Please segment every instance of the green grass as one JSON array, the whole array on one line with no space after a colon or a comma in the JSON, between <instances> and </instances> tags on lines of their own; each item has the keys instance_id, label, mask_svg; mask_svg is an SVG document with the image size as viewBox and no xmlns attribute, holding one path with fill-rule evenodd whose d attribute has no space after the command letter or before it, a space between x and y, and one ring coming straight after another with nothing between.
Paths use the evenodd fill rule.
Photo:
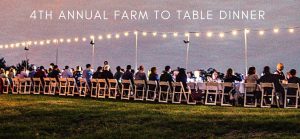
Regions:
<instances>
[{"instance_id":1,"label":"green grass","mask_svg":"<svg viewBox=\"0 0 300 139\"><path fill-rule=\"evenodd\" d=\"M163 104L103 99L80 98L76 97L72 98L68 98L55 96L31 95L0 95L0 138L156 138L213 138L217 137L226 138L259 138L263 137L272 138L300 138L300 109L282 109L274 108L270 109L254 108L207 106L198 105L194 106L188 105Z\"/></svg>"}]
</instances>

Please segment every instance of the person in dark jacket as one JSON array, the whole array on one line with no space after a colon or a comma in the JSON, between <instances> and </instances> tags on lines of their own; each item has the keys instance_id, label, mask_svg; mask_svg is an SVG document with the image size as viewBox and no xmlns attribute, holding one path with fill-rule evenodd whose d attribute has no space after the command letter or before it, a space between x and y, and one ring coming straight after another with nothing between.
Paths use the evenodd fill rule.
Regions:
<instances>
[{"instance_id":1,"label":"person in dark jacket","mask_svg":"<svg viewBox=\"0 0 300 139\"><path fill-rule=\"evenodd\" d=\"M226 76L225 74L224 82L229 82L242 81L242 79L238 77L233 74L233 69L229 68L227 71Z\"/></svg>"},{"instance_id":2,"label":"person in dark jacket","mask_svg":"<svg viewBox=\"0 0 300 139\"><path fill-rule=\"evenodd\" d=\"M55 65L54 64L53 69L48 75L48 77L52 78L56 78L57 82L59 82L60 72L61 74L60 70L59 70L57 65Z\"/></svg>"},{"instance_id":3,"label":"person in dark jacket","mask_svg":"<svg viewBox=\"0 0 300 139\"><path fill-rule=\"evenodd\" d=\"M273 83L275 87L275 92L279 93L280 101L281 105L283 103L284 93L284 89L280 83L280 79L282 79L282 76L275 74L271 74L269 65L264 67L263 76L258 80L259 84L260 82L265 83ZM270 91L272 90L268 90L266 91Z\"/></svg>"},{"instance_id":4,"label":"person in dark jacket","mask_svg":"<svg viewBox=\"0 0 300 139\"><path fill-rule=\"evenodd\" d=\"M113 74L110 70L110 69L109 65L105 65L103 69L103 71L100 78L102 79L106 79L106 80L110 79L114 79Z\"/></svg>"},{"instance_id":5,"label":"person in dark jacket","mask_svg":"<svg viewBox=\"0 0 300 139\"><path fill-rule=\"evenodd\" d=\"M187 76L186 72L184 68L179 68L178 72L179 70L179 72L177 76L176 77L176 82L182 82L183 86L185 90L188 90L187 85Z\"/></svg>"},{"instance_id":6,"label":"person in dark jacket","mask_svg":"<svg viewBox=\"0 0 300 139\"><path fill-rule=\"evenodd\" d=\"M131 65L127 65L126 70L122 76L122 79L125 80L131 80L132 84L134 83L133 74L131 71Z\"/></svg>"},{"instance_id":7,"label":"person in dark jacket","mask_svg":"<svg viewBox=\"0 0 300 139\"><path fill-rule=\"evenodd\" d=\"M93 79L100 79L101 78L102 70L103 69L100 65L97 69L96 73L95 71L94 74L92 76Z\"/></svg>"},{"instance_id":8,"label":"person in dark jacket","mask_svg":"<svg viewBox=\"0 0 300 139\"><path fill-rule=\"evenodd\" d=\"M290 76L288 79L288 83L293 83L300 84L300 78L296 76L296 72L297 73L295 69L291 69L289 72L289 76ZM290 95L296 95L296 93L297 89L294 89L291 88L287 89L287 94ZM293 104L297 103L296 102L295 98L290 98L290 101L287 103Z\"/></svg>"},{"instance_id":9,"label":"person in dark jacket","mask_svg":"<svg viewBox=\"0 0 300 139\"><path fill-rule=\"evenodd\" d=\"M164 71L163 72L160 77L160 81L166 81L172 83L170 82L174 82L174 80L171 74L170 75L171 67L170 66L166 66Z\"/></svg>"},{"instance_id":10,"label":"person in dark jacket","mask_svg":"<svg viewBox=\"0 0 300 139\"><path fill-rule=\"evenodd\" d=\"M149 78L150 81L159 81L159 76L158 76L156 67L152 67L150 71Z\"/></svg>"}]
</instances>

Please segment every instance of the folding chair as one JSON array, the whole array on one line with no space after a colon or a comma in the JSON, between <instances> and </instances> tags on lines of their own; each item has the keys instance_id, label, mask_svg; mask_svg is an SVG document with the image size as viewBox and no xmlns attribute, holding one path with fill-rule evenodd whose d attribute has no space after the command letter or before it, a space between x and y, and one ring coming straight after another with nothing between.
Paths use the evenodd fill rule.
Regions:
<instances>
[{"instance_id":1,"label":"folding chair","mask_svg":"<svg viewBox=\"0 0 300 139\"><path fill-rule=\"evenodd\" d=\"M232 104L231 104L227 101L229 103L224 102L224 101L225 99L225 102L227 97L229 101L230 99L231 94L232 96L232 92L234 89L234 84L229 82L223 82L225 83L221 83L222 88L221 93L221 106L232 106ZM226 88L230 89L229 91L227 90L226 89Z\"/></svg>"},{"instance_id":2,"label":"folding chair","mask_svg":"<svg viewBox=\"0 0 300 139\"><path fill-rule=\"evenodd\" d=\"M49 93L49 95L55 95L57 90L58 84L56 78L50 78L50 89L51 89Z\"/></svg>"},{"instance_id":3,"label":"folding chair","mask_svg":"<svg viewBox=\"0 0 300 139\"><path fill-rule=\"evenodd\" d=\"M9 82L7 78L1 78L3 82L3 87L2 85L3 89L3 93L6 94L10 93L9 92L9 85L10 87Z\"/></svg>"},{"instance_id":4,"label":"folding chair","mask_svg":"<svg viewBox=\"0 0 300 139\"><path fill-rule=\"evenodd\" d=\"M244 92L244 107L257 107L257 101L256 94L257 86L259 86L255 83L245 83L244 86L245 91ZM248 103L247 98L250 98L248 97L252 98L253 101L254 99L254 103Z\"/></svg>"},{"instance_id":5,"label":"folding chair","mask_svg":"<svg viewBox=\"0 0 300 139\"><path fill-rule=\"evenodd\" d=\"M299 86L298 82L297 84L295 83L288 83L285 89L284 107L285 108L298 108L299 87ZM288 104L293 98L295 99L294 104L295 105L290 105Z\"/></svg>"},{"instance_id":6,"label":"folding chair","mask_svg":"<svg viewBox=\"0 0 300 139\"><path fill-rule=\"evenodd\" d=\"M108 79L108 86L109 98L111 98L116 99L118 91L118 83L116 79Z\"/></svg>"},{"instance_id":7,"label":"folding chair","mask_svg":"<svg viewBox=\"0 0 300 139\"><path fill-rule=\"evenodd\" d=\"M181 100L183 92L183 87L182 82L174 82L172 83L173 87L172 99L172 103L181 103Z\"/></svg>"},{"instance_id":8,"label":"folding chair","mask_svg":"<svg viewBox=\"0 0 300 139\"><path fill-rule=\"evenodd\" d=\"M75 92L76 84L76 82L74 78L67 78L68 85L67 94L66 92L67 96L74 96Z\"/></svg>"},{"instance_id":9,"label":"folding chair","mask_svg":"<svg viewBox=\"0 0 300 139\"><path fill-rule=\"evenodd\" d=\"M79 91L79 96L81 96L85 97L87 93L88 88L88 84L86 80L87 79L82 78L80 79L79 80L79 87L78 91L79 89L78 93Z\"/></svg>"},{"instance_id":10,"label":"folding chair","mask_svg":"<svg viewBox=\"0 0 300 139\"><path fill-rule=\"evenodd\" d=\"M213 82L207 82L206 85L206 94L205 101L205 105L216 105L217 103L217 99L219 92L219 83ZM208 99L211 99L212 102L208 102L211 101Z\"/></svg>"},{"instance_id":11,"label":"folding chair","mask_svg":"<svg viewBox=\"0 0 300 139\"><path fill-rule=\"evenodd\" d=\"M33 88L33 94L40 94L42 83L40 78L32 78Z\"/></svg>"},{"instance_id":12,"label":"folding chair","mask_svg":"<svg viewBox=\"0 0 300 139\"><path fill-rule=\"evenodd\" d=\"M147 84L146 99L146 101L155 101L156 97L157 89L158 88L157 81L148 81Z\"/></svg>"},{"instance_id":13,"label":"folding chair","mask_svg":"<svg viewBox=\"0 0 300 139\"><path fill-rule=\"evenodd\" d=\"M18 78L12 78L12 82L11 89L12 87L11 91L12 89L12 94L18 94L20 90L20 82Z\"/></svg>"},{"instance_id":14,"label":"folding chair","mask_svg":"<svg viewBox=\"0 0 300 139\"><path fill-rule=\"evenodd\" d=\"M105 79L98 79L98 98L105 98L106 96L107 90L108 86L107 88L107 83Z\"/></svg>"},{"instance_id":15,"label":"folding chair","mask_svg":"<svg viewBox=\"0 0 300 139\"><path fill-rule=\"evenodd\" d=\"M145 89L146 83L145 85L145 80L134 80L135 91L133 92L135 92L134 96L134 100L139 100L143 101L144 99Z\"/></svg>"},{"instance_id":16,"label":"folding chair","mask_svg":"<svg viewBox=\"0 0 300 139\"><path fill-rule=\"evenodd\" d=\"M67 92L68 84L68 82L66 78L59 78L59 95L62 96L66 96Z\"/></svg>"},{"instance_id":17,"label":"folding chair","mask_svg":"<svg viewBox=\"0 0 300 139\"><path fill-rule=\"evenodd\" d=\"M169 94L170 92L170 87L171 89L170 84L169 82L165 82L161 81L160 83L159 81L159 88L160 86L159 91L159 96L158 101L162 103L167 103L168 101Z\"/></svg>"},{"instance_id":18,"label":"folding chair","mask_svg":"<svg viewBox=\"0 0 300 139\"><path fill-rule=\"evenodd\" d=\"M49 78L44 78L44 88L43 89L44 93L43 94L45 95L49 95L51 91L51 79Z\"/></svg>"},{"instance_id":19,"label":"folding chair","mask_svg":"<svg viewBox=\"0 0 300 139\"><path fill-rule=\"evenodd\" d=\"M20 90L19 94L30 94L31 89L32 85L32 82L30 78L21 78L23 79L19 79L20 85Z\"/></svg>"},{"instance_id":20,"label":"folding chair","mask_svg":"<svg viewBox=\"0 0 300 139\"><path fill-rule=\"evenodd\" d=\"M272 83L260 83L262 93L261 98L261 107L268 108L270 108L274 101L275 91L274 84ZM271 99L271 103L268 104L267 100L268 100ZM265 101L265 106L264 104ZM271 98L270 96L271 94Z\"/></svg>"},{"instance_id":21,"label":"folding chair","mask_svg":"<svg viewBox=\"0 0 300 139\"><path fill-rule=\"evenodd\" d=\"M91 92L90 90L91 97L96 98L98 97L98 80L96 79L91 79L91 90L90 88Z\"/></svg>"},{"instance_id":22,"label":"folding chair","mask_svg":"<svg viewBox=\"0 0 300 139\"><path fill-rule=\"evenodd\" d=\"M122 80L121 84L122 82L121 93L121 99L123 100L124 99L129 100L130 98L130 94L132 89L131 88L132 84L131 86L131 81L129 80Z\"/></svg>"}]
</instances>

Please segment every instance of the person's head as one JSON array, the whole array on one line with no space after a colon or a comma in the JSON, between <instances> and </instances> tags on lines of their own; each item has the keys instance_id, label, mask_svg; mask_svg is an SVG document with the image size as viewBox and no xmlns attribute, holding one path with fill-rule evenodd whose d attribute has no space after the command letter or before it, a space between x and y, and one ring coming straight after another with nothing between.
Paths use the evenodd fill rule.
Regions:
<instances>
[{"instance_id":1,"label":"person's head","mask_svg":"<svg viewBox=\"0 0 300 139\"><path fill-rule=\"evenodd\" d=\"M32 70L35 71L37 70L37 67L36 66L32 66Z\"/></svg>"},{"instance_id":2,"label":"person's head","mask_svg":"<svg viewBox=\"0 0 300 139\"><path fill-rule=\"evenodd\" d=\"M91 64L86 64L86 68L88 69L91 68Z\"/></svg>"},{"instance_id":3,"label":"person's head","mask_svg":"<svg viewBox=\"0 0 300 139\"><path fill-rule=\"evenodd\" d=\"M279 71L283 71L284 70L284 66L283 63L278 63L277 66L277 70Z\"/></svg>"},{"instance_id":4,"label":"person's head","mask_svg":"<svg viewBox=\"0 0 300 139\"><path fill-rule=\"evenodd\" d=\"M76 71L81 71L82 70L80 66L76 66Z\"/></svg>"},{"instance_id":5,"label":"person's head","mask_svg":"<svg viewBox=\"0 0 300 139\"><path fill-rule=\"evenodd\" d=\"M65 66L65 70L69 69L69 66Z\"/></svg>"},{"instance_id":6,"label":"person's head","mask_svg":"<svg viewBox=\"0 0 300 139\"><path fill-rule=\"evenodd\" d=\"M97 68L98 73L99 72L101 72L103 68L100 66Z\"/></svg>"},{"instance_id":7,"label":"person's head","mask_svg":"<svg viewBox=\"0 0 300 139\"><path fill-rule=\"evenodd\" d=\"M57 64L56 66L55 64L53 67L54 70L57 70L58 68Z\"/></svg>"},{"instance_id":8,"label":"person's head","mask_svg":"<svg viewBox=\"0 0 300 139\"><path fill-rule=\"evenodd\" d=\"M121 71L121 67L119 66L116 67L117 72L120 72Z\"/></svg>"},{"instance_id":9,"label":"person's head","mask_svg":"<svg viewBox=\"0 0 300 139\"><path fill-rule=\"evenodd\" d=\"M265 66L263 72L265 74L270 74L271 72L270 71L270 67L269 66Z\"/></svg>"},{"instance_id":10,"label":"person's head","mask_svg":"<svg viewBox=\"0 0 300 139\"><path fill-rule=\"evenodd\" d=\"M156 67L152 67L151 69L151 73L156 74L157 71Z\"/></svg>"},{"instance_id":11,"label":"person's head","mask_svg":"<svg viewBox=\"0 0 300 139\"><path fill-rule=\"evenodd\" d=\"M179 73L180 74L185 74L185 69L184 68L180 68L178 69Z\"/></svg>"},{"instance_id":12,"label":"person's head","mask_svg":"<svg viewBox=\"0 0 300 139\"><path fill-rule=\"evenodd\" d=\"M165 70L166 72L170 72L171 68L170 66L165 66Z\"/></svg>"},{"instance_id":13,"label":"person's head","mask_svg":"<svg viewBox=\"0 0 300 139\"><path fill-rule=\"evenodd\" d=\"M106 71L109 71L110 70L110 66L109 65L105 65L103 69Z\"/></svg>"},{"instance_id":14,"label":"person's head","mask_svg":"<svg viewBox=\"0 0 300 139\"><path fill-rule=\"evenodd\" d=\"M135 71L136 70L132 69L130 70L133 75L135 72Z\"/></svg>"},{"instance_id":15,"label":"person's head","mask_svg":"<svg viewBox=\"0 0 300 139\"><path fill-rule=\"evenodd\" d=\"M256 68L254 67L250 67L248 70L248 75L251 75L256 74Z\"/></svg>"},{"instance_id":16,"label":"person's head","mask_svg":"<svg viewBox=\"0 0 300 139\"><path fill-rule=\"evenodd\" d=\"M126 69L129 70L131 69L131 65L127 65Z\"/></svg>"},{"instance_id":17,"label":"person's head","mask_svg":"<svg viewBox=\"0 0 300 139\"><path fill-rule=\"evenodd\" d=\"M142 65L140 65L138 69L140 71L144 71L144 66Z\"/></svg>"},{"instance_id":18,"label":"person's head","mask_svg":"<svg viewBox=\"0 0 300 139\"><path fill-rule=\"evenodd\" d=\"M2 67L0 71L1 74L5 73L5 71Z\"/></svg>"},{"instance_id":19,"label":"person's head","mask_svg":"<svg viewBox=\"0 0 300 139\"><path fill-rule=\"evenodd\" d=\"M295 69L291 69L289 73L290 73L290 75L294 77L295 75L296 77L296 73L297 73Z\"/></svg>"},{"instance_id":20,"label":"person's head","mask_svg":"<svg viewBox=\"0 0 300 139\"><path fill-rule=\"evenodd\" d=\"M108 61L104 61L104 65L108 65Z\"/></svg>"},{"instance_id":21,"label":"person's head","mask_svg":"<svg viewBox=\"0 0 300 139\"><path fill-rule=\"evenodd\" d=\"M226 76L232 76L233 74L233 69L229 68L227 71Z\"/></svg>"}]
</instances>

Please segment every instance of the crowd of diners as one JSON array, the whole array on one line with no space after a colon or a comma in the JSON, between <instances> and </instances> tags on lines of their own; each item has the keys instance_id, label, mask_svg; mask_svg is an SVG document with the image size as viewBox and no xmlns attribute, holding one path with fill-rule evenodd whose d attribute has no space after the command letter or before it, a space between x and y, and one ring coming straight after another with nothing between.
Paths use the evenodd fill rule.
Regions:
<instances>
[{"instance_id":1,"label":"crowd of diners","mask_svg":"<svg viewBox=\"0 0 300 139\"><path fill-rule=\"evenodd\" d=\"M94 71L91 64L86 64L85 70L81 66L76 66L76 69L68 67L70 66L65 66L63 70L59 69L58 65L51 63L49 69L47 69L43 66L36 67L35 65L30 66L28 70L23 66L19 72L15 68L11 68L7 70L0 69L0 78L8 78L11 83L13 78L41 78L42 82L45 77L60 79L58 78L74 78L79 85L79 79L84 78L90 86L91 84L91 79L116 79L120 84L122 80L131 80L132 83L135 80L156 81L177 82L181 82L186 90L189 82L233 82L256 83L273 83L275 87L275 91L279 94L280 102L282 106L284 95L284 89L282 83L300 83L300 79L296 75L297 73L295 69L292 69L285 75L283 71L285 66L281 63L277 64L277 68L275 72L271 72L270 66L266 66L263 68L263 72L260 77L257 73L255 67L250 67L246 76L244 77L236 74L232 68L228 69L225 75L221 73L214 69L211 69L207 71L198 71L198 75L196 72L186 72L186 69L177 67L175 70L172 70L170 66L165 66L165 69L159 74L156 67L152 67L149 71L145 71L144 65L140 65L136 71L132 69L131 65L127 65L125 69L119 66L116 67L116 72L113 73L109 65L108 61L104 61L103 66L100 66ZM2 89L0 82L0 93Z\"/></svg>"}]
</instances>

